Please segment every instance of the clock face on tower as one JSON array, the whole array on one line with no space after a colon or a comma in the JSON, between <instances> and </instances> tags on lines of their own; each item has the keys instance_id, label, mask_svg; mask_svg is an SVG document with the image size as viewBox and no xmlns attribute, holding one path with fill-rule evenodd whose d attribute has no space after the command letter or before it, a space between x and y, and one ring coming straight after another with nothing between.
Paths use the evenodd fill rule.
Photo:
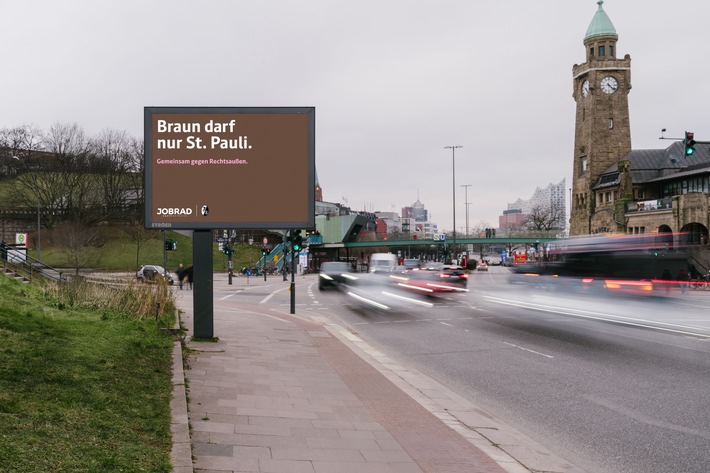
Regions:
<instances>
[{"instance_id":1,"label":"clock face on tower","mask_svg":"<svg viewBox=\"0 0 710 473\"><path fill-rule=\"evenodd\" d=\"M601 81L600 86L602 91L607 94L611 94L615 92L618 88L618 83L616 79L611 76L605 76Z\"/></svg>"},{"instance_id":2,"label":"clock face on tower","mask_svg":"<svg viewBox=\"0 0 710 473\"><path fill-rule=\"evenodd\" d=\"M588 80L585 80L582 85L582 89L581 90L583 97L587 97L589 93L590 89L590 85Z\"/></svg>"}]
</instances>

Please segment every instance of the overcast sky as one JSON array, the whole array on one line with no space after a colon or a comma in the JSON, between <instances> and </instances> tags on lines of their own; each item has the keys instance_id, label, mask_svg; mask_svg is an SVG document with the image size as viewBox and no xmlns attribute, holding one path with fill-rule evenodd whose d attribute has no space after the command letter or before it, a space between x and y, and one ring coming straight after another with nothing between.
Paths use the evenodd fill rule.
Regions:
<instances>
[{"instance_id":1,"label":"overcast sky","mask_svg":"<svg viewBox=\"0 0 710 473\"><path fill-rule=\"evenodd\" d=\"M0 78L0 128L33 124L46 131L55 123L76 123L92 136L106 129L124 130L142 140L144 106L312 106L316 108L316 168L326 202L345 202L357 210L396 211L420 199L441 230L451 231L453 219L452 151L444 146L463 146L456 150L456 228L461 232L466 224L465 187L468 183L469 225L497 226L499 214L518 198L529 199L537 187L571 179L575 105L572 95L572 66L585 60L583 37L597 9L596 0L375 0L341 1L231 0L3 1L1 35L3 72ZM681 137L686 130L695 132L697 140L710 140L710 124L707 119L710 96L707 50L710 45L710 2L695 0L606 0L603 6L618 32L617 58L630 54L633 88L629 97L633 149L664 148L672 142L659 140L661 128L668 128L665 136Z\"/></svg>"}]
</instances>

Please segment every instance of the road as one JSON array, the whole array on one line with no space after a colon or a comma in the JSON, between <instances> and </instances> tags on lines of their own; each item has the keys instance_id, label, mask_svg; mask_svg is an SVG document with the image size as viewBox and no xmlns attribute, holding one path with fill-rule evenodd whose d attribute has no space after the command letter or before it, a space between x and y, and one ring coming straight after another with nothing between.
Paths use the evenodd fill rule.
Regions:
<instances>
[{"instance_id":1,"label":"road","mask_svg":"<svg viewBox=\"0 0 710 473\"><path fill-rule=\"evenodd\" d=\"M490 271L473 273L469 281L469 293L445 296L432 304L409 305L393 311L372 309L339 291L318 291L316 275L296 277L296 315L329 321L347 329L390 360L432 378L580 470L597 473L708 472L710 456L710 292L696 291L659 298L581 298L560 292L524 290L508 284L508 269L494 266ZM220 307L243 302L266 304L286 314L290 305L289 283L272 276L268 282L238 290L215 276L215 304ZM514 456L524 464L535 464L535 459L517 451Z\"/></svg>"},{"instance_id":2,"label":"road","mask_svg":"<svg viewBox=\"0 0 710 473\"><path fill-rule=\"evenodd\" d=\"M493 266L490 271L471 274L468 294L443 298L430 308L416 307L394 312L364 309L337 291L318 292L313 281L308 288L313 296L305 302L317 305L318 312L347 327L370 344L403 365L417 369L497 416L581 469L592 472L706 472L710 463L710 315L710 293L673 294L664 299L598 298L576 298L566 294L522 291L507 284L507 269Z\"/></svg>"}]
</instances>

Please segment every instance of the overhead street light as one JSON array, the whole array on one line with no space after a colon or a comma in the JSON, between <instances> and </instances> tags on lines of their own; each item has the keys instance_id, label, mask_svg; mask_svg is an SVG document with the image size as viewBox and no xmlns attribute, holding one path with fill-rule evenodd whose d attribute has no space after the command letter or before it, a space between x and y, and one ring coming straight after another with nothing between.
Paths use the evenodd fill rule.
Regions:
<instances>
[{"instance_id":1,"label":"overhead street light","mask_svg":"<svg viewBox=\"0 0 710 473\"><path fill-rule=\"evenodd\" d=\"M453 182L452 186L453 192L453 241L452 245L456 245L456 220L455 213L456 215L455 208L455 186L456 188L455 179L455 149L463 147L460 145L455 145L453 146L445 146L444 149L452 149L452 168ZM452 260L453 263L453 257Z\"/></svg>"}]
</instances>

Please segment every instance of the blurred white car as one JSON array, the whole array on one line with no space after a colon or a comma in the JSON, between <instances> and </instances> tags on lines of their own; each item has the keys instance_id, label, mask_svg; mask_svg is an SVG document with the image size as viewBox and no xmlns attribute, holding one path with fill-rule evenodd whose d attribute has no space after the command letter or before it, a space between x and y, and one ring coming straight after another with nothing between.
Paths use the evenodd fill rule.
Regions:
<instances>
[{"instance_id":1,"label":"blurred white car","mask_svg":"<svg viewBox=\"0 0 710 473\"><path fill-rule=\"evenodd\" d=\"M162 278L166 278L167 285L173 285L174 280L171 274L165 270L162 266L154 265L144 265L137 271L136 275L137 279L141 282L153 282L158 281Z\"/></svg>"}]
</instances>

